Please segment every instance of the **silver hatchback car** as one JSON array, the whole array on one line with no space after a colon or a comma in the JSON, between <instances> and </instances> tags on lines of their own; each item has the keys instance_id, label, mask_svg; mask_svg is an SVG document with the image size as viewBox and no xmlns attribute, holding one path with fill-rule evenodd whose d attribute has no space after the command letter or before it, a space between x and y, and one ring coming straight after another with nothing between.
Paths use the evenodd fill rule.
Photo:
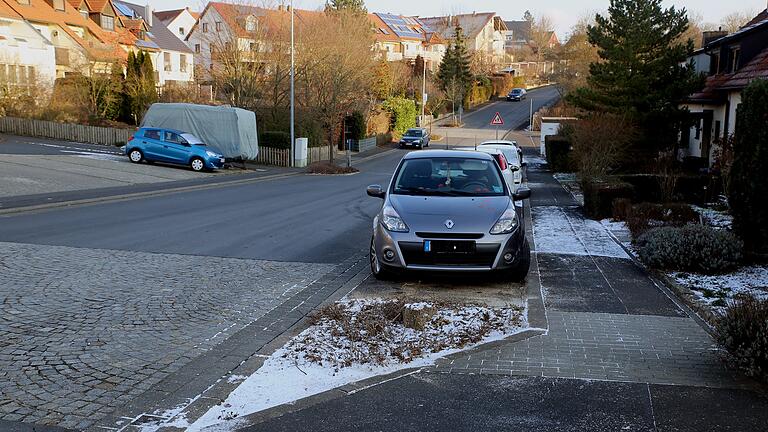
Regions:
<instances>
[{"instance_id":1,"label":"silver hatchback car","mask_svg":"<svg viewBox=\"0 0 768 432\"><path fill-rule=\"evenodd\" d=\"M516 201L527 199L531 193L528 188L520 188L513 194L504 180L498 165L491 155L478 152L435 150L410 153L402 159L387 189L377 185L368 186L367 192L370 196L384 199L383 207L373 221L373 235L370 248L370 261L372 273L378 278L385 279L395 273L406 270L499 272L511 280L519 282L526 278L530 264L530 246L526 238L521 206L516 205Z\"/></svg>"}]
</instances>

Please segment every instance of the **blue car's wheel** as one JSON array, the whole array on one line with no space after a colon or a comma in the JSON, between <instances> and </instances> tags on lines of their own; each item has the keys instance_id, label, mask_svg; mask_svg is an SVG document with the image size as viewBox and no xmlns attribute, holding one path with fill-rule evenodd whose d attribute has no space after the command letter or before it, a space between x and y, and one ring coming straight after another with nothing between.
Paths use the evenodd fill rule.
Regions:
<instances>
[{"instance_id":1,"label":"blue car's wheel","mask_svg":"<svg viewBox=\"0 0 768 432\"><path fill-rule=\"evenodd\" d=\"M204 170L205 169L205 165L204 161L200 158L198 157L194 157L190 162L190 166L193 171L199 172Z\"/></svg>"},{"instance_id":2,"label":"blue car's wheel","mask_svg":"<svg viewBox=\"0 0 768 432\"><path fill-rule=\"evenodd\" d=\"M133 149L129 154L129 158L131 162L136 163L140 163L144 158L143 154L140 150L136 149Z\"/></svg>"}]
</instances>

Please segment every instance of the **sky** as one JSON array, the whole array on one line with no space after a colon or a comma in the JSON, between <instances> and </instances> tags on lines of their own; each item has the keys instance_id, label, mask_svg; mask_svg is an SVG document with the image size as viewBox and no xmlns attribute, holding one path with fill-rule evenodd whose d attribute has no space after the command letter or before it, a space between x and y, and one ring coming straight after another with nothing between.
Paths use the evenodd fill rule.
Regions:
<instances>
[{"instance_id":1,"label":"sky","mask_svg":"<svg viewBox=\"0 0 768 432\"><path fill-rule=\"evenodd\" d=\"M495 12L506 20L514 20L521 19L524 12L529 9L535 16L546 15L552 18L559 36L564 37L568 34L570 28L579 18L606 10L609 0L557 0L535 1L481 0L366 0L367 9L372 12L386 12L405 15L428 16L446 15L452 13ZM667 6L684 7L703 16L705 22L718 23L722 17L736 11L759 11L766 8L768 0L664 0ZM150 0L150 4L157 10L172 9L188 6L200 11L206 2L199 0ZM325 3L325 0L294 0L295 8L316 9ZM278 4L280 0L265 0L272 3ZM253 3L261 4L264 0L254 0ZM143 0L127 0L140 4Z\"/></svg>"}]
</instances>

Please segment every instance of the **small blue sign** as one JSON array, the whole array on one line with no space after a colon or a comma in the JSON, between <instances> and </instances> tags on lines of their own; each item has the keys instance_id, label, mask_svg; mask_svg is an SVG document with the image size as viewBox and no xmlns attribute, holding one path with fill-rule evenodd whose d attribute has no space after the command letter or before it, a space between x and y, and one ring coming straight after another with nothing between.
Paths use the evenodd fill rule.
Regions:
<instances>
[{"instance_id":1,"label":"small blue sign","mask_svg":"<svg viewBox=\"0 0 768 432\"><path fill-rule=\"evenodd\" d=\"M425 240L424 243L424 252L431 252L431 241L429 240Z\"/></svg>"}]
</instances>

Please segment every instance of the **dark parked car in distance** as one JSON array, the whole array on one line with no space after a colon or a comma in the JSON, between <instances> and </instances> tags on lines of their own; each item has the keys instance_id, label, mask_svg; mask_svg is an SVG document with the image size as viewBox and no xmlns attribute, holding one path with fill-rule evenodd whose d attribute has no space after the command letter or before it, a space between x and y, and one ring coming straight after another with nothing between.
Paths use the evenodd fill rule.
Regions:
<instances>
[{"instance_id":1,"label":"dark parked car in distance","mask_svg":"<svg viewBox=\"0 0 768 432\"><path fill-rule=\"evenodd\" d=\"M400 140L399 142L400 148L411 147L416 147L420 149L429 146L430 138L428 130L423 128L412 128L407 130Z\"/></svg>"},{"instance_id":2,"label":"dark parked car in distance","mask_svg":"<svg viewBox=\"0 0 768 432\"><path fill-rule=\"evenodd\" d=\"M189 166L194 171L202 171L208 169L217 169L223 167L225 159L220 151L207 145L194 135L171 129L155 128L140 128L129 140L127 144L122 149L132 163L139 163L143 161L165 163Z\"/></svg>"},{"instance_id":3,"label":"dark parked car in distance","mask_svg":"<svg viewBox=\"0 0 768 432\"><path fill-rule=\"evenodd\" d=\"M506 96L507 101L520 101L527 98L527 93L525 89L519 88L515 88L508 93L507 98Z\"/></svg>"}]
</instances>

